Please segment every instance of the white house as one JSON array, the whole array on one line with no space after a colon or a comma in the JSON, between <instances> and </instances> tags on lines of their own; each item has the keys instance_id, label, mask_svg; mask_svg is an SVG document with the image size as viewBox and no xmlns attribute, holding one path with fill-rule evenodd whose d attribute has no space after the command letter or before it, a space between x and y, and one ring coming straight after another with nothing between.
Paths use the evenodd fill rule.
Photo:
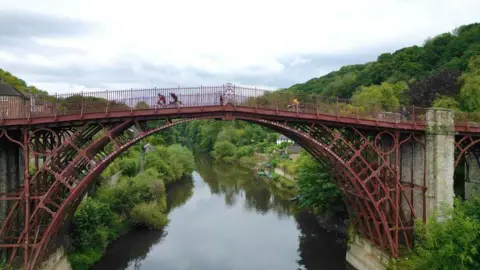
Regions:
<instances>
[{"instance_id":1,"label":"white house","mask_svg":"<svg viewBox=\"0 0 480 270\"><path fill-rule=\"evenodd\" d=\"M279 145L284 142L286 142L290 144L294 143L293 142L291 139L283 135L280 135L276 142L277 145Z\"/></svg>"}]
</instances>

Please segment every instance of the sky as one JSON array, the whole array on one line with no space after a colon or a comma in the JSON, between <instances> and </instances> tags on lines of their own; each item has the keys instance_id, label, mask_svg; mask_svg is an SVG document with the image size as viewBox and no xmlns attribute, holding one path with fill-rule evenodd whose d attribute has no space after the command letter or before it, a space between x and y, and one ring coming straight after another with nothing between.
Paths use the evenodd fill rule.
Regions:
<instances>
[{"instance_id":1,"label":"sky","mask_svg":"<svg viewBox=\"0 0 480 270\"><path fill-rule=\"evenodd\" d=\"M239 85L271 89L286 87L323 75L347 64L357 64L375 60L382 52L392 52L405 46L420 45L428 38L465 24L480 22L480 0L298 0L294 1L278 0L138 0L134 1L108 0L0 0L0 68L9 71L27 82L51 93L65 93L85 90L145 88L182 86L221 85L228 82Z\"/></svg>"}]
</instances>

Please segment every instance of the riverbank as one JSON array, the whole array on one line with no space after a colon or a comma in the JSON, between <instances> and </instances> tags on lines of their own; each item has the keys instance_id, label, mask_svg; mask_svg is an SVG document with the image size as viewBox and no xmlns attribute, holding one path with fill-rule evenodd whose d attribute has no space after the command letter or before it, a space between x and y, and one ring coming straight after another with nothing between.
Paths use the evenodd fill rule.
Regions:
<instances>
[{"instance_id":1,"label":"riverbank","mask_svg":"<svg viewBox=\"0 0 480 270\"><path fill-rule=\"evenodd\" d=\"M167 269L171 270L194 269L199 270L222 269L246 269L253 270L274 269L278 270L301 269L317 269L321 266L330 269L340 269L345 263L345 247L335 232L330 232L320 227L311 213L294 213L295 203L263 181L255 178L255 174L248 168L214 159L204 154L195 156L197 165L191 182L179 182L175 184L176 189L167 191L167 198L178 203L168 203L179 205L168 213L171 221L161 232L136 229L131 231L111 244L102 260L91 269L96 270L122 270L131 269L148 270Z\"/></svg>"},{"instance_id":2,"label":"riverbank","mask_svg":"<svg viewBox=\"0 0 480 270\"><path fill-rule=\"evenodd\" d=\"M94 192L86 197L79 206L73 218L71 234L73 241L72 248L69 252L68 257L73 269L87 269L101 258L110 243L114 240L127 233L132 229L138 227L143 227L153 230L161 230L169 221L167 216L169 208L167 202L167 190L175 183L191 175L194 168L194 159L192 153L186 148L176 145L167 146L155 146L153 150L145 154L145 158L141 160L141 155L134 148L121 158L116 161L102 177L107 178L116 174L115 167L121 168L122 174L113 184L106 181ZM140 172L140 165L143 161L145 170Z\"/></svg>"}]
</instances>

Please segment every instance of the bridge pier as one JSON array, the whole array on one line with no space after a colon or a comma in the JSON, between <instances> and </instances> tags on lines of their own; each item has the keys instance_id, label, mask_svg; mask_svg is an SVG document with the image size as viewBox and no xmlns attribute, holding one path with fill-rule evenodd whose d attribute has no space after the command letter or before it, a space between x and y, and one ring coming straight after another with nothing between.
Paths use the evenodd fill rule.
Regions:
<instances>
[{"instance_id":1,"label":"bridge pier","mask_svg":"<svg viewBox=\"0 0 480 270\"><path fill-rule=\"evenodd\" d=\"M470 200L474 194L480 194L480 158L478 153L469 152L465 158L466 159L465 186L465 199Z\"/></svg>"},{"instance_id":2,"label":"bridge pier","mask_svg":"<svg viewBox=\"0 0 480 270\"><path fill-rule=\"evenodd\" d=\"M454 197L454 179L455 141L454 118L454 111L443 109L428 109L426 115L427 126L426 131L426 151L425 155L426 161L426 181L427 185L426 200L426 213L427 217L437 211L439 215L439 219L443 219L442 210L449 207L453 207Z\"/></svg>"},{"instance_id":3,"label":"bridge pier","mask_svg":"<svg viewBox=\"0 0 480 270\"><path fill-rule=\"evenodd\" d=\"M12 193L18 191L24 178L24 169L23 150L17 145L4 137L0 139L0 225L4 223L9 213L9 210L16 200L8 197L13 197ZM0 244L7 244L4 240L0 240ZM18 217L15 222L20 222ZM0 248L0 255L2 255L2 251ZM20 139L15 136L13 139Z\"/></svg>"},{"instance_id":4,"label":"bridge pier","mask_svg":"<svg viewBox=\"0 0 480 270\"><path fill-rule=\"evenodd\" d=\"M400 180L402 184L411 186L412 190L405 193L400 199L403 213L408 221L413 225L413 217L425 220L437 211L439 219L443 219L442 209L453 206L454 196L454 182L453 178L454 170L455 136L453 111L441 109L428 109L426 116L427 125L425 136L420 136L414 140L410 140L406 143L400 145L398 150L399 154ZM359 270L383 270L395 268L395 259L387 252L378 248L365 238L351 231L346 258L347 262ZM470 177L470 189L480 188L480 169L475 158L471 163L468 176ZM409 204L414 205L415 214L410 209ZM426 191L415 187L427 186Z\"/></svg>"},{"instance_id":5,"label":"bridge pier","mask_svg":"<svg viewBox=\"0 0 480 270\"><path fill-rule=\"evenodd\" d=\"M24 169L23 150L16 144L4 138L0 139L0 194L0 198L4 198L6 193L14 192L18 190L24 178L24 174L23 173ZM8 213L8 208L9 202L6 200L0 200L0 224L4 221Z\"/></svg>"},{"instance_id":6,"label":"bridge pier","mask_svg":"<svg viewBox=\"0 0 480 270\"><path fill-rule=\"evenodd\" d=\"M386 252L378 248L365 238L358 235L349 234L349 238L348 249L346 255L346 261L357 270L383 270L390 269L389 267L392 265L393 261L390 255Z\"/></svg>"}]
</instances>

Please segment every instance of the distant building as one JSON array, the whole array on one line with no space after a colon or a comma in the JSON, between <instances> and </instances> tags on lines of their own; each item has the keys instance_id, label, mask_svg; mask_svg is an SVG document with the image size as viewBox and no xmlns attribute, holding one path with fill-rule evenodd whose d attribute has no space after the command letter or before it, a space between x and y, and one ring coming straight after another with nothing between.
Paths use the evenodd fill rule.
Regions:
<instances>
[{"instance_id":1,"label":"distant building","mask_svg":"<svg viewBox=\"0 0 480 270\"><path fill-rule=\"evenodd\" d=\"M36 96L29 96L25 95L16 89L12 86L0 80L0 118L15 118L26 117L30 114L37 114L50 113L52 112L52 108L46 104L40 97Z\"/></svg>"},{"instance_id":2,"label":"distant building","mask_svg":"<svg viewBox=\"0 0 480 270\"><path fill-rule=\"evenodd\" d=\"M156 150L154 149L156 149L155 146L148 143L143 146L145 154L146 153Z\"/></svg>"},{"instance_id":3,"label":"distant building","mask_svg":"<svg viewBox=\"0 0 480 270\"><path fill-rule=\"evenodd\" d=\"M277 145L279 145L284 142L286 142L291 144L294 142L291 139L283 135L280 135L276 142Z\"/></svg>"},{"instance_id":4,"label":"distant building","mask_svg":"<svg viewBox=\"0 0 480 270\"><path fill-rule=\"evenodd\" d=\"M22 117L26 116L26 109L29 103L29 99L24 95L13 87L7 84L0 80L0 118L15 118Z\"/></svg>"}]
</instances>

